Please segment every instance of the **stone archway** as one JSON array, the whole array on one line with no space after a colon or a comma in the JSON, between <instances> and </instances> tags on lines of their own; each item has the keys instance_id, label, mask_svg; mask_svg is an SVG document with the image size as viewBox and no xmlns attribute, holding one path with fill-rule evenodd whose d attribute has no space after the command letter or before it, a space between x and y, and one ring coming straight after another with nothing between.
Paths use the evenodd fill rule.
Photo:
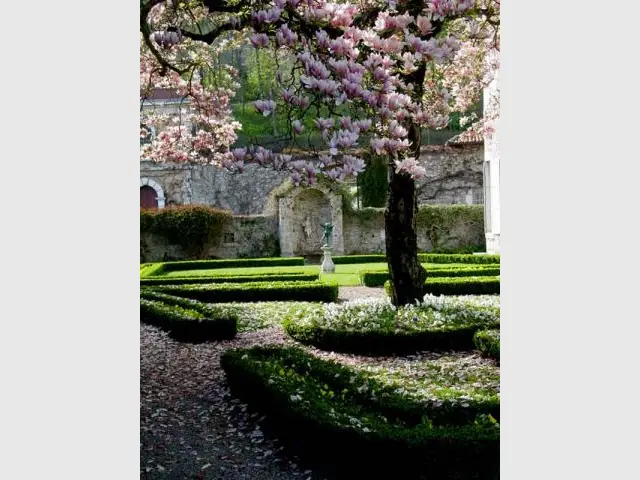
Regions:
<instances>
[{"instance_id":1,"label":"stone archway","mask_svg":"<svg viewBox=\"0 0 640 480\"><path fill-rule=\"evenodd\" d=\"M342 205L342 196L321 185L315 185L308 188L292 188L290 192L279 199L279 227L281 256L296 256L321 255L323 229L322 225L326 222L330 222L334 225L332 243L334 255L344 255Z\"/></svg>"},{"instance_id":2,"label":"stone archway","mask_svg":"<svg viewBox=\"0 0 640 480\"><path fill-rule=\"evenodd\" d=\"M144 187L150 187L156 192L157 208L165 208L165 199L164 192L162 187L159 183L152 179L144 177L140 178L140 184L141 192Z\"/></svg>"}]
</instances>

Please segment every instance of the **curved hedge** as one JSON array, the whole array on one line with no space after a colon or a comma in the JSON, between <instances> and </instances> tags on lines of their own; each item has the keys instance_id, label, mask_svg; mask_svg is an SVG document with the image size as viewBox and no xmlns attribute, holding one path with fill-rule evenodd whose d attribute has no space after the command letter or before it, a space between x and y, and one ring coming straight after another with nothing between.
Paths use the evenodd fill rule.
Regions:
<instances>
[{"instance_id":1,"label":"curved hedge","mask_svg":"<svg viewBox=\"0 0 640 480\"><path fill-rule=\"evenodd\" d=\"M140 280L140 286L168 285L199 284L230 283L266 282L278 281L282 282L301 281L315 281L319 280L319 274L293 273L277 273L271 274L268 273L259 275L233 275L219 276L197 277L178 277L156 278L144 278Z\"/></svg>"},{"instance_id":2,"label":"curved hedge","mask_svg":"<svg viewBox=\"0 0 640 480\"><path fill-rule=\"evenodd\" d=\"M484 330L476 332L474 336L474 343L477 349L485 356L499 360L500 358L500 330L496 329Z\"/></svg>"},{"instance_id":3,"label":"curved hedge","mask_svg":"<svg viewBox=\"0 0 640 480\"><path fill-rule=\"evenodd\" d=\"M240 302L280 301L305 301L334 302L338 297L339 288L337 283L326 283L318 281L306 282L299 281L297 282L268 282L234 283L174 285L167 285L150 287L158 291L177 296L213 303Z\"/></svg>"},{"instance_id":4,"label":"curved hedge","mask_svg":"<svg viewBox=\"0 0 640 480\"><path fill-rule=\"evenodd\" d=\"M500 294L500 277L479 277L443 277L427 278L424 293L435 295L475 295ZM384 286L385 292L390 296L390 281L385 281Z\"/></svg>"},{"instance_id":5,"label":"curved hedge","mask_svg":"<svg viewBox=\"0 0 640 480\"><path fill-rule=\"evenodd\" d=\"M447 268L427 269L427 278L444 277L480 276L496 276L500 274L500 266L478 265L467 268ZM379 271L364 271L360 273L361 282L366 286L373 287L378 287L383 286L386 281L389 280L389 274L387 270Z\"/></svg>"},{"instance_id":6,"label":"curved hedge","mask_svg":"<svg viewBox=\"0 0 640 480\"><path fill-rule=\"evenodd\" d=\"M213 340L233 339L237 331L237 316L230 312L209 310L206 314L193 308L189 305L167 304L162 301L140 298L140 318L142 322L159 327L169 332L172 337L184 341L201 342Z\"/></svg>"},{"instance_id":7,"label":"curved hedge","mask_svg":"<svg viewBox=\"0 0 640 480\"><path fill-rule=\"evenodd\" d=\"M362 300L339 305L320 305L302 312L293 312L284 318L283 325L285 332L295 340L324 350L376 355L401 354L429 350L472 350L475 346L473 338L477 330L499 327L499 308L485 307L477 307L459 302L437 307L426 305L417 306L410 305L396 309L389 303L382 300Z\"/></svg>"},{"instance_id":8,"label":"curved hedge","mask_svg":"<svg viewBox=\"0 0 640 480\"><path fill-rule=\"evenodd\" d=\"M499 425L490 414L499 410L499 397L491 395L465 404L466 408L453 408L436 403L427 405L397 392L395 387L381 383L364 372L312 356L301 349L272 346L227 350L220 359L232 392L266 415L270 425L285 443L306 459L315 460L349 478L396 478L411 479L428 472L434 478L497 478L499 459ZM403 474L398 477L399 467Z\"/></svg>"}]
</instances>

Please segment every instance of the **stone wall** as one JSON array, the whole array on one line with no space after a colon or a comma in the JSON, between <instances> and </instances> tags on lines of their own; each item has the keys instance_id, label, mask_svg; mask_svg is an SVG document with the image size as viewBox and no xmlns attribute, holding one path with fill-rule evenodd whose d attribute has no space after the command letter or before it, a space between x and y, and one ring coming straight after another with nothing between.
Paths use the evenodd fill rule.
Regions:
<instances>
[{"instance_id":1,"label":"stone wall","mask_svg":"<svg viewBox=\"0 0 640 480\"><path fill-rule=\"evenodd\" d=\"M232 223L223 227L219 244L210 247L201 258L237 258L266 257L289 256L295 253L280 251L278 217L257 215L253 216L237 216L233 217ZM335 254L372 254L385 252L384 209L367 208L360 211L342 211L342 235L336 243L344 247L335 249ZM483 221L475 221L461 220L446 228L439 228L437 234L437 242L426 226L418 224L418 247L420 252L428 252L437 249L452 249L471 246L481 247L484 243ZM190 259L178 246L168 244L162 237L146 234L141 237L141 262L183 260ZM304 255L312 252L294 252Z\"/></svg>"},{"instance_id":2,"label":"stone wall","mask_svg":"<svg viewBox=\"0 0 640 480\"><path fill-rule=\"evenodd\" d=\"M418 204L467 204L482 203L483 193L483 172L484 148L482 144L470 144L472 145L448 146L437 145L423 148L419 163L426 168L426 177L418 182Z\"/></svg>"},{"instance_id":3,"label":"stone wall","mask_svg":"<svg viewBox=\"0 0 640 480\"><path fill-rule=\"evenodd\" d=\"M214 166L206 165L194 165L154 164L150 162L140 162L140 177L154 180L162 186L166 200L166 205L199 204L230 210L235 214L264 214L270 192L281 185L288 176L286 172L279 172L249 164L243 174L231 174ZM445 146L431 146L422 148L421 163L427 170L427 177L418 183L418 198L420 204L464 204L481 203L483 188L482 166L484 153L483 146L479 145Z\"/></svg>"},{"instance_id":4,"label":"stone wall","mask_svg":"<svg viewBox=\"0 0 640 480\"><path fill-rule=\"evenodd\" d=\"M344 231L344 254L364 254L385 253L384 208L367 208L360 211L343 213ZM443 228L439 224L434 232L434 225L422 225L419 221L417 226L418 240L418 251L423 252L429 252L435 249L454 249L473 246L482 247L484 243L484 232L482 218L477 221L471 221L467 218L461 218ZM482 208L478 206L472 208Z\"/></svg>"},{"instance_id":5,"label":"stone wall","mask_svg":"<svg viewBox=\"0 0 640 480\"><path fill-rule=\"evenodd\" d=\"M280 255L278 236L278 217L257 215L253 216L244 216L238 215L233 217L232 222L224 226L218 243L209 247L201 259L224 258L239 258L276 257ZM190 259L180 247L169 243L161 236L144 233L141 237L141 262L184 260Z\"/></svg>"}]
</instances>

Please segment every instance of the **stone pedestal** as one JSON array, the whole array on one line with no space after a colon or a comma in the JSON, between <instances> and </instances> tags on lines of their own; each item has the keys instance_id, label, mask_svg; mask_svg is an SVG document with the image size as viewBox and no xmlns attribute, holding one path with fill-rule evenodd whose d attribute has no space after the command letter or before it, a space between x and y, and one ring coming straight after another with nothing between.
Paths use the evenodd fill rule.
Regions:
<instances>
[{"instance_id":1,"label":"stone pedestal","mask_svg":"<svg viewBox=\"0 0 640 480\"><path fill-rule=\"evenodd\" d=\"M321 273L335 273L335 265L332 260L332 248L325 245L322 249L324 253L322 262L321 267Z\"/></svg>"}]
</instances>

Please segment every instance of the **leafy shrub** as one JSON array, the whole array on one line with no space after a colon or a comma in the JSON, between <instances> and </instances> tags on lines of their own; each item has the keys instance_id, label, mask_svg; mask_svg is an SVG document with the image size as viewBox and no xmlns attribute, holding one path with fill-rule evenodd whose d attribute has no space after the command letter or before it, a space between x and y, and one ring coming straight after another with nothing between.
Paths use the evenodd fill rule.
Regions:
<instances>
[{"instance_id":1,"label":"leafy shrub","mask_svg":"<svg viewBox=\"0 0 640 480\"><path fill-rule=\"evenodd\" d=\"M197 258L202 255L210 245L220 243L222 229L225 223L232 221L232 216L230 212L217 209L202 205L185 205L183 206L173 206L161 209L140 209L140 222L141 234L148 233L162 236L170 243L180 246L187 255Z\"/></svg>"},{"instance_id":2,"label":"leafy shrub","mask_svg":"<svg viewBox=\"0 0 640 480\"><path fill-rule=\"evenodd\" d=\"M500 264L500 255L485 255L463 254L418 253L418 258L421 263L454 263L477 264ZM383 254L371 254L369 255L349 255L332 257L335 264L350 264L373 263L387 263L387 256Z\"/></svg>"},{"instance_id":3,"label":"leafy shrub","mask_svg":"<svg viewBox=\"0 0 640 480\"><path fill-rule=\"evenodd\" d=\"M237 317L237 333L251 332L280 325L283 318L291 311L299 311L314 307L316 303L290 301L280 302L238 303L240 302L209 304L194 300L162 293L149 288L142 288L140 296L148 300L158 300L170 305L178 305L190 309L198 311L206 316L211 309L217 312L230 312Z\"/></svg>"},{"instance_id":4,"label":"leafy shrub","mask_svg":"<svg viewBox=\"0 0 640 480\"><path fill-rule=\"evenodd\" d=\"M267 273L258 275L233 275L219 276L197 277L177 277L157 278L141 279L139 283L143 286L164 285L199 284L226 283L238 283L272 281L315 281L319 280L319 274L293 273L276 273L272 274Z\"/></svg>"},{"instance_id":5,"label":"leafy shrub","mask_svg":"<svg viewBox=\"0 0 640 480\"><path fill-rule=\"evenodd\" d=\"M388 167L384 157L373 155L367 155L365 168L361 175L358 176L359 190L362 200L362 207L385 207L386 203L388 186Z\"/></svg>"},{"instance_id":6,"label":"leafy shrub","mask_svg":"<svg viewBox=\"0 0 640 480\"><path fill-rule=\"evenodd\" d=\"M290 300L299 301L317 301L334 302L338 296L338 284L326 283L318 281L313 282L264 282L176 285L171 285L152 287L158 291L174 295L212 303L237 302L284 301Z\"/></svg>"},{"instance_id":7,"label":"leafy shrub","mask_svg":"<svg viewBox=\"0 0 640 480\"><path fill-rule=\"evenodd\" d=\"M418 256L420 262L425 263L457 263L480 264L500 264L500 255L485 255L463 254L449 254L427 253L420 253Z\"/></svg>"},{"instance_id":8,"label":"leafy shrub","mask_svg":"<svg viewBox=\"0 0 640 480\"><path fill-rule=\"evenodd\" d=\"M427 278L442 277L484 276L496 276L500 274L500 270L499 266L491 266L477 265L470 268L439 268L433 269L427 268ZM359 274L363 285L371 287L376 287L383 286L385 282L390 278L387 270L380 271L364 271Z\"/></svg>"},{"instance_id":9,"label":"leafy shrub","mask_svg":"<svg viewBox=\"0 0 640 480\"><path fill-rule=\"evenodd\" d=\"M284 257L282 258L261 258L239 259L205 260L166 262L164 264L164 272L205 269L230 268L270 267L273 266L304 266L304 257Z\"/></svg>"},{"instance_id":10,"label":"leafy shrub","mask_svg":"<svg viewBox=\"0 0 640 480\"><path fill-rule=\"evenodd\" d=\"M399 392L396 386L381 383L366 372L314 357L300 349L270 346L226 351L221 358L221 364L233 393L267 416L272 427L278 431L278 437L302 455L326 464L328 459L350 478L398 478L397 468L401 466L403 479L413 478L427 471L434 478L497 478L499 459L499 426L490 414L499 408L498 395L489 395L465 402L466 407L450 408L436 398L434 402L425 403Z\"/></svg>"},{"instance_id":11,"label":"leafy shrub","mask_svg":"<svg viewBox=\"0 0 640 480\"><path fill-rule=\"evenodd\" d=\"M474 336L474 343L477 349L485 356L499 360L500 358L500 330L495 329L491 330L484 330L476 332Z\"/></svg>"},{"instance_id":12,"label":"leafy shrub","mask_svg":"<svg viewBox=\"0 0 640 480\"><path fill-rule=\"evenodd\" d=\"M165 298L161 301L140 298L140 309L141 321L169 331L174 338L185 341L200 342L211 340L231 339L235 337L237 329L237 317L230 312L211 309L204 311L195 305L175 302L165 303Z\"/></svg>"},{"instance_id":13,"label":"leafy shrub","mask_svg":"<svg viewBox=\"0 0 640 480\"><path fill-rule=\"evenodd\" d=\"M425 285L425 293L436 295L473 295L496 294L500 294L500 281L499 277L490 277L475 276L473 277L443 277L427 278ZM384 286L385 292L390 296L390 281L385 281Z\"/></svg>"},{"instance_id":14,"label":"leafy shrub","mask_svg":"<svg viewBox=\"0 0 640 480\"><path fill-rule=\"evenodd\" d=\"M460 240L454 233L457 227L464 225L466 230L476 232L476 240L467 240L475 243L461 245L455 250L469 250L473 251L484 250L484 239L482 234L484 230L484 205L437 205L421 205L416 215L416 229L419 235L426 235L430 242L434 252L444 251L446 245L452 240L459 244Z\"/></svg>"},{"instance_id":15,"label":"leafy shrub","mask_svg":"<svg viewBox=\"0 0 640 480\"><path fill-rule=\"evenodd\" d=\"M386 255L382 254L372 254L368 255L355 255L335 256L331 257L335 265L343 264L351 264L374 263L387 262Z\"/></svg>"},{"instance_id":16,"label":"leafy shrub","mask_svg":"<svg viewBox=\"0 0 640 480\"><path fill-rule=\"evenodd\" d=\"M478 330L499 326L499 308L488 304L475 304L471 301L453 299L449 301L426 295L424 302L418 305L408 305L397 308L387 300L375 299L356 300L342 304L319 305L304 311L290 313L282 322L286 333L296 340L326 350L359 353L373 355L399 354L424 350L470 350L474 348L473 335Z\"/></svg>"}]
</instances>

